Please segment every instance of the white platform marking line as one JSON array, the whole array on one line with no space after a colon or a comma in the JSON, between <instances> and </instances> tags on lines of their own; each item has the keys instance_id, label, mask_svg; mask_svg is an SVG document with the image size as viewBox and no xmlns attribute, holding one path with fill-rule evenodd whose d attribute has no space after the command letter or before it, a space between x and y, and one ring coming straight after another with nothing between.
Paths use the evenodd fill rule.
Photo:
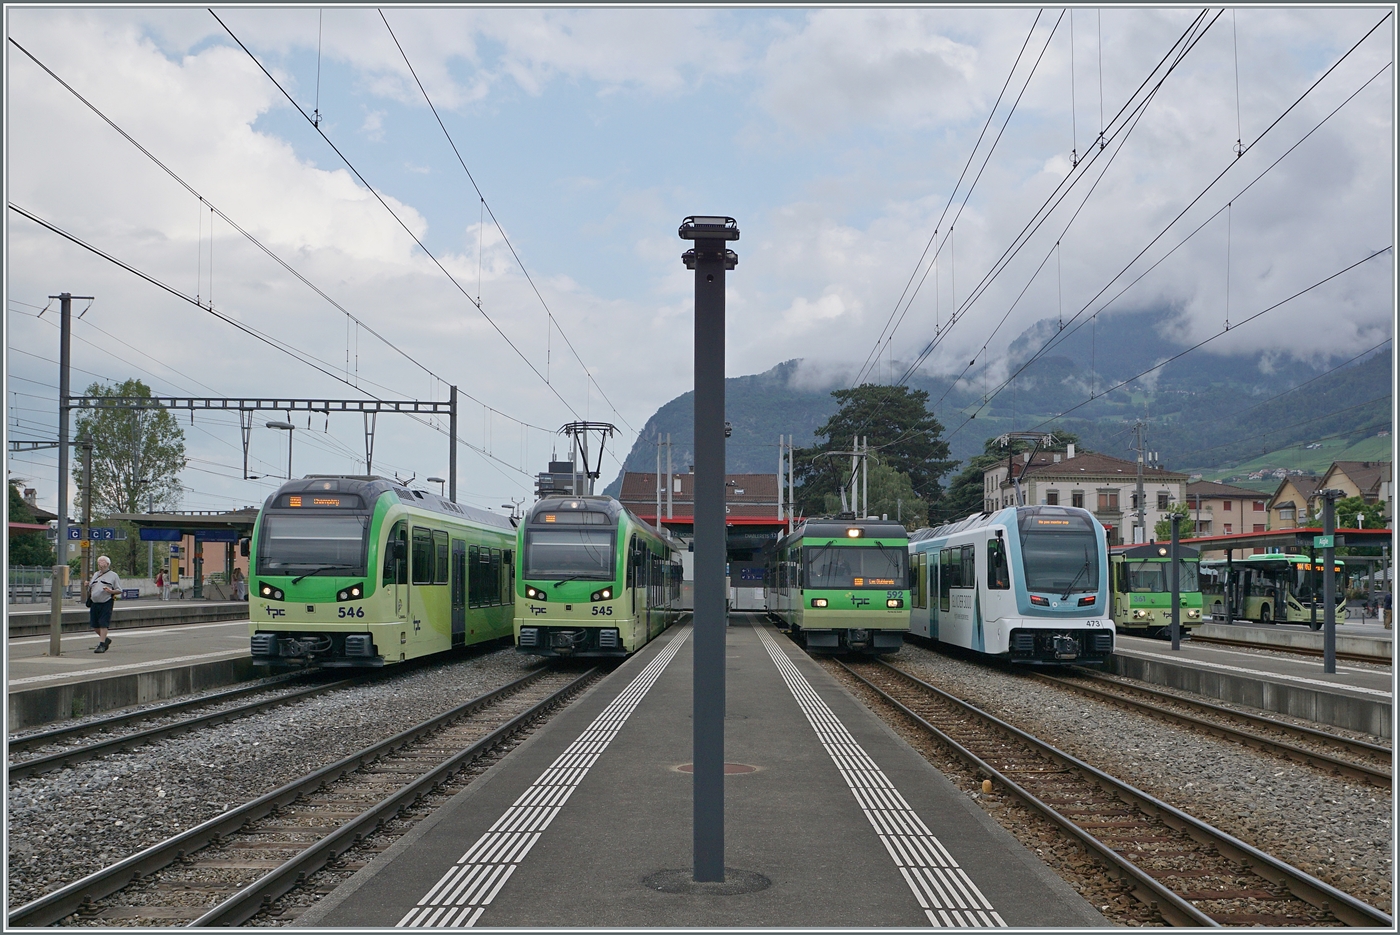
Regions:
<instances>
[{"instance_id":1,"label":"white platform marking line","mask_svg":"<svg viewBox=\"0 0 1400 935\"><path fill-rule=\"evenodd\" d=\"M687 628L671 641L518 798L396 925L399 927L473 927L606 748L611 743L691 633Z\"/></svg>"},{"instance_id":2,"label":"white platform marking line","mask_svg":"<svg viewBox=\"0 0 1400 935\"><path fill-rule=\"evenodd\" d=\"M764 628L755 628L767 651L844 780L920 906L934 927L987 925L1003 927L1007 924L892 784Z\"/></svg>"},{"instance_id":3,"label":"white platform marking line","mask_svg":"<svg viewBox=\"0 0 1400 935\"><path fill-rule=\"evenodd\" d=\"M1236 666L1193 659L1189 661L1190 665L1243 673L1269 679L1274 679L1319 686L1330 689L1337 689L1373 695L1389 699L1393 697L1391 692L1303 677L1276 673ZM1170 661L1178 661L1160 654L1138 650L1118 649L1124 654L1157 660Z\"/></svg>"}]
</instances>

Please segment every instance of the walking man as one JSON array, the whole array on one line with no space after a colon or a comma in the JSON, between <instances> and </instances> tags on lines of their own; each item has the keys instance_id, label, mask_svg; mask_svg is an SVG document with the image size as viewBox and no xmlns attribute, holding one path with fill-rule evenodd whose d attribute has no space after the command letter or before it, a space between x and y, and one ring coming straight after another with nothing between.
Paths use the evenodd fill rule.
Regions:
<instances>
[{"instance_id":1,"label":"walking man","mask_svg":"<svg viewBox=\"0 0 1400 935\"><path fill-rule=\"evenodd\" d=\"M121 584L118 575L111 570L111 560L104 555L97 558L97 572L88 585L88 597L90 609L90 626L98 635L100 641L93 652L105 653L112 642L107 632L111 622L114 595L121 593Z\"/></svg>"}]
</instances>

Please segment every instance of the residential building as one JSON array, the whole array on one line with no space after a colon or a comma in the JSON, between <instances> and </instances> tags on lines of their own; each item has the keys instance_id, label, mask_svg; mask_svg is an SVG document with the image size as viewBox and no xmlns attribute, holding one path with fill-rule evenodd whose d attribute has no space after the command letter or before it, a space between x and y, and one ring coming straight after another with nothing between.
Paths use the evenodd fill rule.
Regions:
<instances>
[{"instance_id":1,"label":"residential building","mask_svg":"<svg viewBox=\"0 0 1400 935\"><path fill-rule=\"evenodd\" d=\"M1340 489L1347 498L1359 496L1369 503L1385 503L1385 515L1388 520L1392 515L1392 463L1388 461L1335 461L1323 477L1320 489Z\"/></svg>"},{"instance_id":2,"label":"residential building","mask_svg":"<svg viewBox=\"0 0 1400 935\"><path fill-rule=\"evenodd\" d=\"M1215 482L1200 481L1187 484L1185 500L1196 522L1196 534L1200 536L1223 535L1247 532L1265 532L1269 527L1269 496L1262 492Z\"/></svg>"},{"instance_id":3,"label":"residential building","mask_svg":"<svg viewBox=\"0 0 1400 935\"><path fill-rule=\"evenodd\" d=\"M1284 478L1267 504L1267 527L1271 530L1307 526L1306 519L1314 513L1316 493L1321 487L1320 477L1298 475Z\"/></svg>"},{"instance_id":4,"label":"residential building","mask_svg":"<svg viewBox=\"0 0 1400 935\"><path fill-rule=\"evenodd\" d=\"M1099 453L1077 453L1071 444L1062 451L1042 451L1031 458L1029 452L1017 455L984 471L984 509L989 511L1016 504L1016 493L1011 471L1019 478L1025 503L1083 507L1090 510L1108 530L1110 545L1132 541L1131 525L1135 522L1137 467L1135 462ZM1187 475L1168 471L1157 465L1144 470L1145 540L1153 539L1155 525L1167 512L1171 504L1183 501Z\"/></svg>"},{"instance_id":5,"label":"residential building","mask_svg":"<svg viewBox=\"0 0 1400 935\"><path fill-rule=\"evenodd\" d=\"M774 473L739 473L726 475L726 537L728 558L732 561L755 561L762 548L775 541L786 526L779 514L778 475ZM658 490L661 504L660 524L688 546L693 537L695 476L693 472L671 474L669 514L665 475L652 472L625 472L618 500L643 521L656 525Z\"/></svg>"}]
</instances>

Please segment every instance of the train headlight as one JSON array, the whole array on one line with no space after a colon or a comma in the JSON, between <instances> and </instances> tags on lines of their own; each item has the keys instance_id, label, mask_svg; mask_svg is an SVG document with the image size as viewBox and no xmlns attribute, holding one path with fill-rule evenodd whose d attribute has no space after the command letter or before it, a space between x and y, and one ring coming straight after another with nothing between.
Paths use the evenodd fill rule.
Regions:
<instances>
[{"instance_id":1,"label":"train headlight","mask_svg":"<svg viewBox=\"0 0 1400 935\"><path fill-rule=\"evenodd\" d=\"M1153 613L1149 610L1143 610L1139 609L1133 611L1133 619L1151 619Z\"/></svg>"},{"instance_id":2,"label":"train headlight","mask_svg":"<svg viewBox=\"0 0 1400 935\"><path fill-rule=\"evenodd\" d=\"M1097 595L1089 595L1079 599L1078 606L1086 606L1095 604L1097 600Z\"/></svg>"},{"instance_id":3,"label":"train headlight","mask_svg":"<svg viewBox=\"0 0 1400 935\"><path fill-rule=\"evenodd\" d=\"M903 599L887 599L886 604L888 608L898 608L903 607L904 603Z\"/></svg>"},{"instance_id":4,"label":"train headlight","mask_svg":"<svg viewBox=\"0 0 1400 935\"><path fill-rule=\"evenodd\" d=\"M590 596L590 601L596 602L610 600L613 595L612 587L608 587L594 592Z\"/></svg>"},{"instance_id":5,"label":"train headlight","mask_svg":"<svg viewBox=\"0 0 1400 935\"><path fill-rule=\"evenodd\" d=\"M811 604L814 608L824 608L828 606L828 600L824 598L813 598Z\"/></svg>"},{"instance_id":6,"label":"train headlight","mask_svg":"<svg viewBox=\"0 0 1400 935\"><path fill-rule=\"evenodd\" d=\"M547 601L547 596L545 592L532 586L527 586L525 590L526 596L529 599L541 601Z\"/></svg>"},{"instance_id":7,"label":"train headlight","mask_svg":"<svg viewBox=\"0 0 1400 935\"><path fill-rule=\"evenodd\" d=\"M1199 619L1201 616L1201 609L1190 609L1187 613L1188 619Z\"/></svg>"},{"instance_id":8,"label":"train headlight","mask_svg":"<svg viewBox=\"0 0 1400 935\"><path fill-rule=\"evenodd\" d=\"M284 599L284 593L281 589L274 587L267 583L263 583L259 590L260 595L264 598L272 600L281 601Z\"/></svg>"},{"instance_id":9,"label":"train headlight","mask_svg":"<svg viewBox=\"0 0 1400 935\"><path fill-rule=\"evenodd\" d=\"M360 584L355 584L339 591L336 598L337 602L342 602L358 600L364 598L364 587Z\"/></svg>"},{"instance_id":10,"label":"train headlight","mask_svg":"<svg viewBox=\"0 0 1400 935\"><path fill-rule=\"evenodd\" d=\"M849 528L845 531L848 538L856 538L861 537L863 531L859 528Z\"/></svg>"}]
</instances>

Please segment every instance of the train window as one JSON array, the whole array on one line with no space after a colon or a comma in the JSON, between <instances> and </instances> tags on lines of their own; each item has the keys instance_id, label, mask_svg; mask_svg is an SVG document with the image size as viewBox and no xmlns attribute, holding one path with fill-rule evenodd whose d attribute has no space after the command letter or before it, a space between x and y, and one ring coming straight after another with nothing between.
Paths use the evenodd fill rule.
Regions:
<instances>
[{"instance_id":1,"label":"train window","mask_svg":"<svg viewBox=\"0 0 1400 935\"><path fill-rule=\"evenodd\" d=\"M960 564L955 564L952 559L955 550L949 549L942 549L939 554L939 606L942 611L950 611L950 592L956 572L960 572Z\"/></svg>"},{"instance_id":2,"label":"train window","mask_svg":"<svg viewBox=\"0 0 1400 935\"><path fill-rule=\"evenodd\" d=\"M452 543L452 561L453 571L451 585L451 603L454 608L460 607L466 603L465 544L463 540L455 539Z\"/></svg>"},{"instance_id":3,"label":"train window","mask_svg":"<svg viewBox=\"0 0 1400 935\"><path fill-rule=\"evenodd\" d=\"M432 534L430 530L418 527L414 527L412 531L412 580L414 584L431 584L433 571Z\"/></svg>"},{"instance_id":4,"label":"train window","mask_svg":"<svg viewBox=\"0 0 1400 935\"><path fill-rule=\"evenodd\" d=\"M450 550L448 533L434 530L432 534L435 558L433 580L433 584L449 584L449 554Z\"/></svg>"},{"instance_id":5,"label":"train window","mask_svg":"<svg viewBox=\"0 0 1400 935\"><path fill-rule=\"evenodd\" d=\"M479 577L478 564L480 548L471 544L468 548L467 562L468 594L468 607L479 607Z\"/></svg>"},{"instance_id":6,"label":"train window","mask_svg":"<svg viewBox=\"0 0 1400 935\"><path fill-rule=\"evenodd\" d=\"M976 584L975 555L975 546L970 544L961 547L961 563L962 565L960 586L967 588L974 588Z\"/></svg>"},{"instance_id":7,"label":"train window","mask_svg":"<svg viewBox=\"0 0 1400 935\"><path fill-rule=\"evenodd\" d=\"M382 583L386 585L408 583L408 528L406 522L400 520L392 528L386 540ZM403 559L396 558L394 543L402 543Z\"/></svg>"},{"instance_id":8,"label":"train window","mask_svg":"<svg viewBox=\"0 0 1400 935\"><path fill-rule=\"evenodd\" d=\"M628 553L628 559L626 569L626 587L631 588L636 586L637 582L638 548L637 538L634 534L630 539Z\"/></svg>"},{"instance_id":9,"label":"train window","mask_svg":"<svg viewBox=\"0 0 1400 935\"><path fill-rule=\"evenodd\" d=\"M1001 539L989 539L987 543L987 557L988 573L987 588L992 589L1009 589L1010 585L1005 542Z\"/></svg>"}]
</instances>

